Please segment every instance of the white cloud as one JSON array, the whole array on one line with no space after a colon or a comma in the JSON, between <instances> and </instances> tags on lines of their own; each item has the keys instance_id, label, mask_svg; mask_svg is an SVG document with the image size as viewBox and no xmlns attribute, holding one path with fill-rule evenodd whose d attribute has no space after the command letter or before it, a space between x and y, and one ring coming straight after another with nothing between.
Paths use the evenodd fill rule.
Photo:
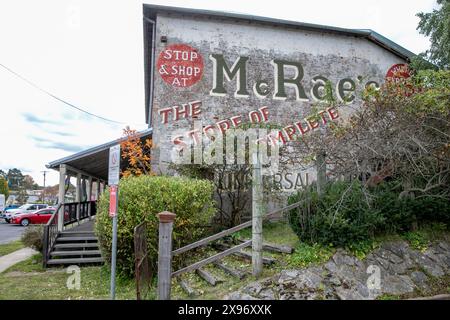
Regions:
<instances>
[{"instance_id":1,"label":"white cloud","mask_svg":"<svg viewBox=\"0 0 450 320\"><path fill-rule=\"evenodd\" d=\"M130 124L137 129L144 129L144 81L142 37L142 1L78 1L74 0L18 1L1 1L0 8L0 61L40 86L63 98L96 114ZM45 95L0 68L0 169L16 167L24 169L42 184L42 171L48 162L70 154L72 147L89 147L114 139L121 135L122 125L115 125L84 115ZM144 2L156 4L230 11L350 28L371 28L416 53L427 49L430 43L416 31L418 19L414 15L420 11L430 11L435 3L431 0L393 1L384 0L312 1L249 1L235 0L213 1L166 0ZM51 172L48 176L48 184L58 183L57 173ZM51 120L52 124L30 121L30 114L37 119ZM60 148L50 148L58 143Z\"/></svg>"}]
</instances>

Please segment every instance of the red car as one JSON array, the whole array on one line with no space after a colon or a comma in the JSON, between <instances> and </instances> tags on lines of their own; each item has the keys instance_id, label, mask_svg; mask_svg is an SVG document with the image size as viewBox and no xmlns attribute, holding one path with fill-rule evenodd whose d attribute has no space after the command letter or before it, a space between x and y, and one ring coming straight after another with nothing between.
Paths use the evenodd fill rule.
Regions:
<instances>
[{"instance_id":1,"label":"red car","mask_svg":"<svg viewBox=\"0 0 450 320\"><path fill-rule=\"evenodd\" d=\"M55 210L54 208L46 208L34 212L17 214L12 217L11 222L13 224L19 224L23 226L27 226L30 224L46 224L51 217Z\"/></svg>"}]
</instances>

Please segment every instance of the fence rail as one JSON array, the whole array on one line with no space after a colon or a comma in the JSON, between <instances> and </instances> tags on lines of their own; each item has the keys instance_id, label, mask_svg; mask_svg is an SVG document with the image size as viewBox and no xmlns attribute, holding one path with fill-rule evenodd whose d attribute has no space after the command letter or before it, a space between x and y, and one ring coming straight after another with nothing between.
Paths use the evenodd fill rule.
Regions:
<instances>
[{"instance_id":1,"label":"fence rail","mask_svg":"<svg viewBox=\"0 0 450 320\"><path fill-rule=\"evenodd\" d=\"M213 241L217 240L234 233L249 227L253 225L251 220L231 228L220 232L211 236L205 238L198 241L185 246L181 248L177 249L172 252L172 256L175 256L201 246L203 246ZM294 209L298 207L306 201L304 200L298 202L276 210L264 215L263 219L267 219L277 214L283 213L283 212Z\"/></svg>"},{"instance_id":2,"label":"fence rail","mask_svg":"<svg viewBox=\"0 0 450 320\"><path fill-rule=\"evenodd\" d=\"M158 265L158 299L162 300L166 300L170 299L171 283L171 278L176 277L186 272L196 270L210 263L214 262L239 251L244 248L252 245L252 240L248 240L240 244L183 268L172 273L172 257L188 251L205 245L241 230L252 226L252 221L248 221L244 223L205 238L178 249L172 251L172 234L173 222L176 216L174 213L164 212L158 215L160 220L159 229L159 242ZM267 219L273 216L296 208L305 203L306 199L300 201L264 215L262 219Z\"/></svg>"}]
</instances>

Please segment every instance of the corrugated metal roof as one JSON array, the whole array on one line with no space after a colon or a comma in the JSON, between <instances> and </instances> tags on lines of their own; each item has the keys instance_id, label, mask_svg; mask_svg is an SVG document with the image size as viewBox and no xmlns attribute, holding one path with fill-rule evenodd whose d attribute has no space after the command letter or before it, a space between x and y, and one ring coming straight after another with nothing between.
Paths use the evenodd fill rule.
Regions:
<instances>
[{"instance_id":1,"label":"corrugated metal roof","mask_svg":"<svg viewBox=\"0 0 450 320\"><path fill-rule=\"evenodd\" d=\"M143 4L143 9L144 17L148 18L155 19L157 13L161 12L194 15L198 15L210 17L235 19L243 21L254 22L276 26L282 26L295 28L303 30L332 33L359 37L364 38L378 45L404 59L408 61L416 55L410 51L376 32L369 29L354 29L342 28L324 25L299 22L274 18L264 17L224 11L215 11L199 9L164 6L149 4ZM148 117L149 99L149 91L148 72L150 72L148 65L145 70L146 92L146 101L145 112L147 124L149 121ZM145 50L144 56L147 60L149 48L145 47L148 43L147 35L144 31L144 44Z\"/></svg>"}]
</instances>

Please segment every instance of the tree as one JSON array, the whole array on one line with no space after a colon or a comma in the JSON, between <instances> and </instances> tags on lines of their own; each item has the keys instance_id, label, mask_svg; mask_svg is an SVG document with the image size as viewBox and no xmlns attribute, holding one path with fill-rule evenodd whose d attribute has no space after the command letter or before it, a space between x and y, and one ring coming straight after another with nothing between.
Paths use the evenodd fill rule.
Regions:
<instances>
[{"instance_id":1,"label":"tree","mask_svg":"<svg viewBox=\"0 0 450 320\"><path fill-rule=\"evenodd\" d=\"M421 19L417 28L420 33L430 37L431 45L430 49L421 54L422 57L431 62L442 69L448 69L450 66L450 0L437 0L437 2L440 6L440 8L436 9L429 13L418 13L417 16Z\"/></svg>"},{"instance_id":2,"label":"tree","mask_svg":"<svg viewBox=\"0 0 450 320\"><path fill-rule=\"evenodd\" d=\"M23 185L24 176L20 170L16 168L12 168L14 169L9 169L7 174L8 184L10 190L19 190Z\"/></svg>"},{"instance_id":3,"label":"tree","mask_svg":"<svg viewBox=\"0 0 450 320\"><path fill-rule=\"evenodd\" d=\"M122 172L122 176L125 177L133 175L133 176L146 175L153 175L150 162L151 158L150 154L152 146L152 139L145 139L145 141L141 141L141 139L135 130L133 130L127 127L123 130L126 140L121 143L121 148L122 158L127 160L128 163L126 169Z\"/></svg>"},{"instance_id":4,"label":"tree","mask_svg":"<svg viewBox=\"0 0 450 320\"><path fill-rule=\"evenodd\" d=\"M24 188L28 190L29 189L35 189L37 185L34 180L30 175L25 175L23 180L23 184Z\"/></svg>"},{"instance_id":5,"label":"tree","mask_svg":"<svg viewBox=\"0 0 450 320\"><path fill-rule=\"evenodd\" d=\"M250 214L251 186L251 165L247 164L228 164L191 164L171 165L170 168L175 170L182 175L192 178L204 179L213 181L215 188L215 195L218 213L216 220L217 224L222 227L232 227L241 223L242 217L246 214Z\"/></svg>"},{"instance_id":6,"label":"tree","mask_svg":"<svg viewBox=\"0 0 450 320\"><path fill-rule=\"evenodd\" d=\"M9 195L9 190L7 181L4 177L0 176L0 194L4 194L5 196L5 200L7 200Z\"/></svg>"},{"instance_id":7,"label":"tree","mask_svg":"<svg viewBox=\"0 0 450 320\"><path fill-rule=\"evenodd\" d=\"M286 157L291 156L292 161L298 154L315 155L323 149L326 153L329 179L360 179L367 188L371 188L389 177L399 182L400 197L409 196L450 199L450 71L445 70L435 71L420 71L411 78L400 82L387 82L378 90L369 87L365 94L365 105L351 115L349 121L334 123L324 132L317 131L301 138L293 144L294 152L285 153Z\"/></svg>"},{"instance_id":8,"label":"tree","mask_svg":"<svg viewBox=\"0 0 450 320\"><path fill-rule=\"evenodd\" d=\"M25 189L24 188L20 188L18 191L18 192L16 200L19 204L25 204L28 200L28 195Z\"/></svg>"},{"instance_id":9,"label":"tree","mask_svg":"<svg viewBox=\"0 0 450 320\"><path fill-rule=\"evenodd\" d=\"M7 175L4 171L0 169L0 177L4 178L6 180L7 179Z\"/></svg>"}]
</instances>

